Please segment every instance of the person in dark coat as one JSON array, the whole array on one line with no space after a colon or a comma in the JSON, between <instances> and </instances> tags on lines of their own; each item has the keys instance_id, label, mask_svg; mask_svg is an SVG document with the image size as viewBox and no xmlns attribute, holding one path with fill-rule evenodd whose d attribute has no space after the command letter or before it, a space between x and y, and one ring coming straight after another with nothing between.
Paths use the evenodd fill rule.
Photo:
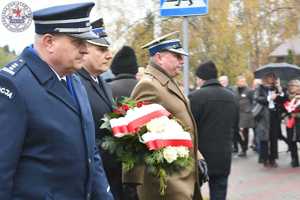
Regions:
<instances>
[{"instance_id":1,"label":"person in dark coat","mask_svg":"<svg viewBox=\"0 0 300 200\"><path fill-rule=\"evenodd\" d=\"M87 45L88 54L85 56L85 60L82 69L78 71L78 73L84 85L87 92L93 115L96 131L96 141L102 157L104 167L113 195L116 200L122 200L122 180L121 163L116 161L115 157L108 153L104 151L101 147L102 139L105 134L106 129L99 129L102 123L101 119L103 118L106 113L112 112L113 108L112 96L112 92L107 84L100 75L104 72L109 68L109 63L112 58L112 54L109 48L109 43L107 39L107 36L103 27L103 23L98 23L103 19L99 19L92 23L92 29L99 37L98 39L88 40Z\"/></svg>"},{"instance_id":2,"label":"person in dark coat","mask_svg":"<svg viewBox=\"0 0 300 200\"><path fill-rule=\"evenodd\" d=\"M234 128L233 139L233 153L238 153L239 151L239 144L240 136L239 121ZM219 83L226 89L231 92L235 95L237 94L234 91L234 86L233 88L230 84L229 86L229 79L227 75L222 75L218 77L218 79ZM236 96L237 102L238 100L238 96Z\"/></svg>"},{"instance_id":3,"label":"person in dark coat","mask_svg":"<svg viewBox=\"0 0 300 200\"><path fill-rule=\"evenodd\" d=\"M109 83L112 89L113 95L113 97L118 99L121 97L129 97L133 89L137 83L136 75L138 71L138 65L136 55L134 49L128 46L123 46L117 53L114 57L111 66L111 70L115 76L110 83Z\"/></svg>"},{"instance_id":4,"label":"person in dark coat","mask_svg":"<svg viewBox=\"0 0 300 200\"><path fill-rule=\"evenodd\" d=\"M262 84L255 90L254 97L255 101L263 106L263 108L258 117L256 117L256 132L260 142L259 162L264 164L265 167L277 167L276 159L278 159L278 138L281 133L281 128L280 107L281 103L280 93L279 89L276 84L276 78L275 74L271 73L265 75L262 79Z\"/></svg>"},{"instance_id":5,"label":"person in dark coat","mask_svg":"<svg viewBox=\"0 0 300 200\"><path fill-rule=\"evenodd\" d=\"M210 199L213 200L226 200L228 177L230 173L231 163L232 144L233 130L237 122L238 124L238 112L239 114L238 106L233 93L222 87L217 78L217 69L215 64L211 61L199 65L196 72L198 85L200 84L201 88L191 93L189 96L192 112L195 118L198 130L198 136L199 140L198 147L207 162L208 168L209 181Z\"/></svg>"},{"instance_id":6,"label":"person in dark coat","mask_svg":"<svg viewBox=\"0 0 300 200\"><path fill-rule=\"evenodd\" d=\"M87 52L85 40L98 37L90 31L89 13L95 3L87 3L71 4L51 7L33 12L36 34L34 45L25 48L20 56L14 61L0 70L0 144L1 148L0 155L0 200L112 200L113 199L102 165L101 158L98 153L95 142L95 132L92 115L86 92L79 78L74 72L81 68L84 56Z\"/></svg>"},{"instance_id":7,"label":"person in dark coat","mask_svg":"<svg viewBox=\"0 0 300 200\"><path fill-rule=\"evenodd\" d=\"M240 143L242 151L237 155L241 157L246 157L248 148L249 140L249 128L254 128L255 124L254 123L254 119L251 111L253 106L253 90L252 90L248 87L246 78L243 76L238 76L237 78L236 85L237 87L233 90L235 93L238 99L239 105L239 127L238 142Z\"/></svg>"}]
</instances>

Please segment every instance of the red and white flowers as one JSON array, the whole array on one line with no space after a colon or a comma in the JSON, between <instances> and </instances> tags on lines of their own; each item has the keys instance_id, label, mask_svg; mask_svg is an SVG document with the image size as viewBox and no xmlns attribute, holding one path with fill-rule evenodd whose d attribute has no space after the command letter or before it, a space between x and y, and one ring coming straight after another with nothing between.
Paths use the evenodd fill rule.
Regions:
<instances>
[{"instance_id":1,"label":"red and white flowers","mask_svg":"<svg viewBox=\"0 0 300 200\"><path fill-rule=\"evenodd\" d=\"M136 102L130 99L123 99L112 113L108 113L103 120L104 122L101 128L106 128L110 130L110 135L105 136L103 140L102 147L116 156L118 160L122 161L125 170L130 170L137 164L144 164L148 172L160 179L160 194L164 195L167 181L166 176L170 174L175 173L189 166L192 162L189 149L193 147L192 139L190 133L186 132L184 129L176 119L172 118L171 114L162 106L158 104L148 104L144 102Z\"/></svg>"},{"instance_id":2,"label":"red and white flowers","mask_svg":"<svg viewBox=\"0 0 300 200\"><path fill-rule=\"evenodd\" d=\"M163 149L163 157L168 163L172 163L174 161L179 157L189 157L189 149L187 148L192 148L193 145L190 133L184 131L180 124L175 120L164 116L157 118L153 119L146 124L147 130L148 132L142 135L143 142L146 144L149 150L154 150Z\"/></svg>"}]
</instances>

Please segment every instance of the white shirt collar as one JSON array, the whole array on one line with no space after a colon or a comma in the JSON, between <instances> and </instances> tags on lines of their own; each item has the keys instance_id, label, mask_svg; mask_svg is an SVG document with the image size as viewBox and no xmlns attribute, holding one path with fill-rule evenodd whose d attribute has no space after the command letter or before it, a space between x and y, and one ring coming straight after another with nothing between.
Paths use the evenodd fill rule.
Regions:
<instances>
[{"instance_id":1,"label":"white shirt collar","mask_svg":"<svg viewBox=\"0 0 300 200\"><path fill-rule=\"evenodd\" d=\"M62 80L66 81L66 76L64 76L60 77L58 73L49 65L50 69L54 72L60 82Z\"/></svg>"},{"instance_id":2,"label":"white shirt collar","mask_svg":"<svg viewBox=\"0 0 300 200\"><path fill-rule=\"evenodd\" d=\"M98 77L96 76L90 75L93 80L97 83L99 83Z\"/></svg>"}]
</instances>

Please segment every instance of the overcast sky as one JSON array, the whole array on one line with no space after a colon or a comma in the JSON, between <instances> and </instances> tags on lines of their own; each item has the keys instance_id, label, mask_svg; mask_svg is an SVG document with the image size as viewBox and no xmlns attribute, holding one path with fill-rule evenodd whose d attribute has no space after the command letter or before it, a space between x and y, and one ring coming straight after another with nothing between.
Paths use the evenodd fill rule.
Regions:
<instances>
[{"instance_id":1,"label":"overcast sky","mask_svg":"<svg viewBox=\"0 0 300 200\"><path fill-rule=\"evenodd\" d=\"M0 23L0 46L9 45L10 50L15 50L19 54L23 49L25 47L33 42L34 34L34 24L32 23L30 27L26 31L17 33L9 31L4 27L3 23ZM82 2L91 1L99 3L94 0L21 0L30 7L32 11L52 6L64 4L69 3L75 3ZM119 0L118 2L126 3L128 7L123 9L131 8L131 13L133 13L133 18L143 17L143 9L136 9L134 13L132 11L132 5L140 6L144 0L126 0L128 1ZM114 18L114 13L112 11L108 11L103 13L104 20L105 24L111 23ZM9 3L14 0L0 0L0 14L2 14L3 8ZM99 14L95 14L96 9L93 9L91 14L91 18L95 18ZM130 2L130 5L125 2ZM116 12L115 16L118 16ZM98 3L95 7L98 5Z\"/></svg>"}]
</instances>

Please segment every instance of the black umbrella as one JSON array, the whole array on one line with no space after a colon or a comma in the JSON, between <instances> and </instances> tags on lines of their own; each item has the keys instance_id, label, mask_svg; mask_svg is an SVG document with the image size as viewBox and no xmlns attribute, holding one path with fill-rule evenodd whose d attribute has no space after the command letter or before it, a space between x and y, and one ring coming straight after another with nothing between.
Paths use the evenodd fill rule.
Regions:
<instances>
[{"instance_id":1,"label":"black umbrella","mask_svg":"<svg viewBox=\"0 0 300 200\"><path fill-rule=\"evenodd\" d=\"M282 80L290 80L295 79L300 77L300 68L296 65L294 65L286 63L269 63L271 64L264 65L260 67L254 72L255 78L261 78L265 75L271 73L273 73Z\"/></svg>"}]
</instances>

